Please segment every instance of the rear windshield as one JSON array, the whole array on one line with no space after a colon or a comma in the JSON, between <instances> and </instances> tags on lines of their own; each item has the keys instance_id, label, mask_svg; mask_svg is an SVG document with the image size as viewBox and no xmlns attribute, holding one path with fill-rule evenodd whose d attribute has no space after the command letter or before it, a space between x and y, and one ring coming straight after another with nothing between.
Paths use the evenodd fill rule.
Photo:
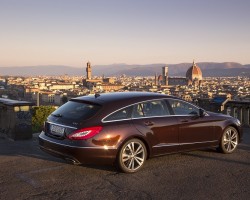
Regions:
<instances>
[{"instance_id":1,"label":"rear windshield","mask_svg":"<svg viewBox=\"0 0 250 200\"><path fill-rule=\"evenodd\" d=\"M95 115L101 107L102 106L89 104L88 103L69 101L60 107L51 114L52 116L59 117L65 119L69 119L79 121L88 119Z\"/></svg>"}]
</instances>

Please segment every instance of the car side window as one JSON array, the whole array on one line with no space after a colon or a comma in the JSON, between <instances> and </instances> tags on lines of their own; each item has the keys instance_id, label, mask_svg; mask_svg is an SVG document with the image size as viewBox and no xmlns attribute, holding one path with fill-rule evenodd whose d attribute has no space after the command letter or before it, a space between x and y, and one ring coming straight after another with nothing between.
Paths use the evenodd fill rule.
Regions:
<instances>
[{"instance_id":1,"label":"car side window","mask_svg":"<svg viewBox=\"0 0 250 200\"><path fill-rule=\"evenodd\" d=\"M164 101L159 100L155 100L153 101L149 101L141 103L135 105L133 110L132 117L135 118L145 117L162 116L168 115L170 114Z\"/></svg>"},{"instance_id":2,"label":"car side window","mask_svg":"<svg viewBox=\"0 0 250 200\"><path fill-rule=\"evenodd\" d=\"M143 106L142 104L137 104L133 106L135 107L134 108L132 114L132 118L137 118L144 117Z\"/></svg>"},{"instance_id":3,"label":"car side window","mask_svg":"<svg viewBox=\"0 0 250 200\"><path fill-rule=\"evenodd\" d=\"M104 119L104 121L108 121L117 120L127 119L131 118L131 116L132 106L128 107L127 107L123 109L117 111L113 113Z\"/></svg>"},{"instance_id":4,"label":"car side window","mask_svg":"<svg viewBox=\"0 0 250 200\"><path fill-rule=\"evenodd\" d=\"M191 104L188 103L180 100L175 99L171 99L167 101L169 102L176 116L177 115L198 115L199 111L199 109Z\"/></svg>"}]
</instances>

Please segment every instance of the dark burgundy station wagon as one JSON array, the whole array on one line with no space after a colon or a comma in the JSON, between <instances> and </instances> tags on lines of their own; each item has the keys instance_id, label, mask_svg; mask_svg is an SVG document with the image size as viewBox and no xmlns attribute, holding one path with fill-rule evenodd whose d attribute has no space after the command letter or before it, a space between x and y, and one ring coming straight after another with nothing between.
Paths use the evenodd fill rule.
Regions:
<instances>
[{"instance_id":1,"label":"dark burgundy station wagon","mask_svg":"<svg viewBox=\"0 0 250 200\"><path fill-rule=\"evenodd\" d=\"M177 152L186 151L213 146L223 153L231 153L235 151L242 137L242 130L240 121L230 116L208 112L190 103L175 97L156 93L140 92L119 92L117 93L106 93L80 97L72 99L68 102L60 107L49 116L44 126L44 130L39 136L39 144L41 149L51 154L62 158L77 164L117 164L123 172L132 173L141 169L147 159L151 157Z\"/></svg>"}]
</instances>

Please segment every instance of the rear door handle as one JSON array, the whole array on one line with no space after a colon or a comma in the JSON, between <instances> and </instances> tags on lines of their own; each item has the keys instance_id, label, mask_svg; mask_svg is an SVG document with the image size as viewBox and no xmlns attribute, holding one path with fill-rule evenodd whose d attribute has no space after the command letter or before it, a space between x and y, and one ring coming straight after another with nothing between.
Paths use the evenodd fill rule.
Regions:
<instances>
[{"instance_id":1,"label":"rear door handle","mask_svg":"<svg viewBox=\"0 0 250 200\"><path fill-rule=\"evenodd\" d=\"M186 119L179 121L183 123L185 122L188 122L188 120Z\"/></svg>"},{"instance_id":2,"label":"rear door handle","mask_svg":"<svg viewBox=\"0 0 250 200\"><path fill-rule=\"evenodd\" d=\"M143 123L147 126L151 126L155 124L154 123L150 121L147 121Z\"/></svg>"}]
</instances>

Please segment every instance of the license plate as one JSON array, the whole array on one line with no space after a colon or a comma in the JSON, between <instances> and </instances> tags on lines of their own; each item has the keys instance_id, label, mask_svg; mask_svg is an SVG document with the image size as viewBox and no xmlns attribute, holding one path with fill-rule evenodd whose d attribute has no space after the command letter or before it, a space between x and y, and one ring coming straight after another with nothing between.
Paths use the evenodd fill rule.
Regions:
<instances>
[{"instance_id":1,"label":"license plate","mask_svg":"<svg viewBox=\"0 0 250 200\"><path fill-rule=\"evenodd\" d=\"M60 136L63 136L65 129L65 128L51 124L50 126L50 130L52 134Z\"/></svg>"}]
</instances>

